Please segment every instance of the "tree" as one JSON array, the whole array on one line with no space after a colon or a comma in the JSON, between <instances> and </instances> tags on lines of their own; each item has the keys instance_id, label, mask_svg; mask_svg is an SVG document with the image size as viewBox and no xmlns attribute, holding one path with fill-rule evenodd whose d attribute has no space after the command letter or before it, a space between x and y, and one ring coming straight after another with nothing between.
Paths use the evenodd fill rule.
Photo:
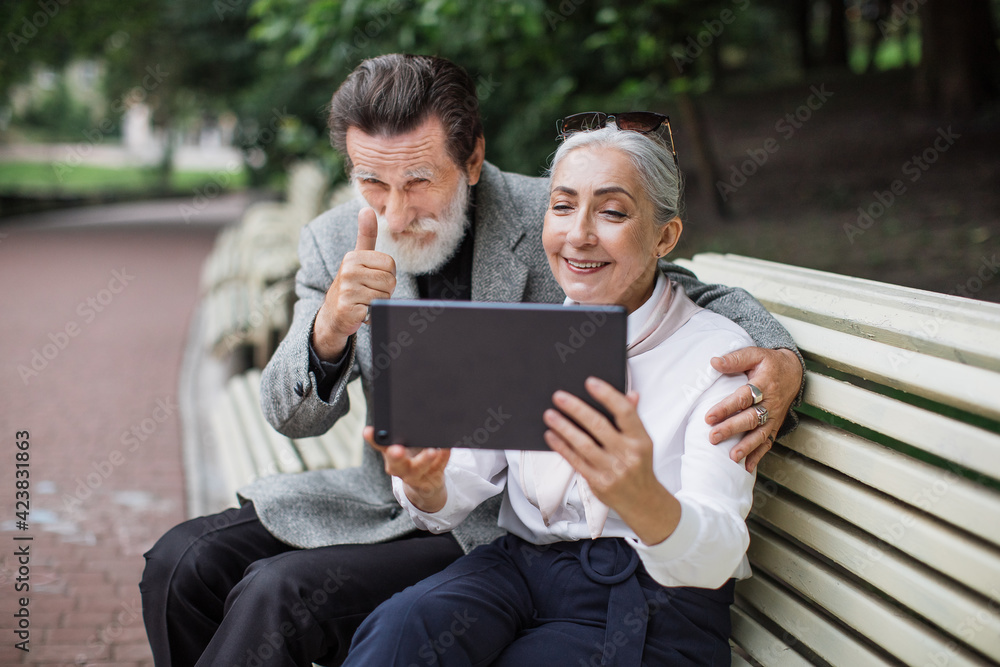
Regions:
<instances>
[{"instance_id":1,"label":"tree","mask_svg":"<svg viewBox=\"0 0 1000 667\"><path fill-rule=\"evenodd\" d=\"M323 86L326 98L361 59L387 52L436 53L463 65L477 81L490 159L503 168L530 174L541 173L554 149L554 120L580 110L680 109L679 131L695 149L681 163L699 177L694 180L708 196L716 197L714 160L694 94L708 86L712 75L712 45L735 18L745 0L699 3L683 0L516 0L471 5L457 0L391 0L366 6L350 0L255 0L250 13L260 20L252 34L267 46L267 54L283 54L286 69L309 72L305 77Z\"/></svg>"},{"instance_id":2,"label":"tree","mask_svg":"<svg viewBox=\"0 0 1000 667\"><path fill-rule=\"evenodd\" d=\"M812 53L811 34L812 22L811 7L814 0L792 0L792 4L789 10L792 16L800 49L800 64L803 71L811 70L815 65L816 60Z\"/></svg>"},{"instance_id":3,"label":"tree","mask_svg":"<svg viewBox=\"0 0 1000 667\"><path fill-rule=\"evenodd\" d=\"M916 90L919 100L926 105L933 106L946 115L964 114L976 109L985 101L997 97L1000 72L1000 53L997 46L997 32L989 0L967 0L963 2L950 3L943 0L925 0L919 13L923 45L921 62L916 74ZM894 8L891 20L896 23L908 20L905 3L899 3Z\"/></svg>"},{"instance_id":4,"label":"tree","mask_svg":"<svg viewBox=\"0 0 1000 667\"><path fill-rule=\"evenodd\" d=\"M260 128L274 123L272 107L266 98L254 96L257 85L279 90L280 69L269 76L258 65L261 46L246 37L253 20L247 16L247 3L242 0L155 0L144 3L122 3L109 0L89 0L85 2L18 2L0 21L9 49L0 50L0 96L8 92L11 86L29 76L34 66L43 65L58 69L74 58L90 58L104 62L104 85L108 111L89 129L88 142L100 141L117 127L126 108L140 101L152 109L154 122L169 133L188 123L197 124L222 112L236 111L239 117L237 134L244 144L260 144ZM170 141L161 170L165 180L169 175Z\"/></svg>"},{"instance_id":5,"label":"tree","mask_svg":"<svg viewBox=\"0 0 1000 667\"><path fill-rule=\"evenodd\" d=\"M6 96L11 86L25 80L31 73L33 65L40 64L60 68L74 58L102 56L106 50L115 48L112 38L115 33L130 34L142 31L142 24L146 19L141 7L97 0L90 2L51 3L22 1L6 3L0 17L0 33L5 44L0 50L0 97Z\"/></svg>"},{"instance_id":6,"label":"tree","mask_svg":"<svg viewBox=\"0 0 1000 667\"><path fill-rule=\"evenodd\" d=\"M827 36L822 63L828 67L846 67L848 63L848 46L844 0L827 0L828 15Z\"/></svg>"},{"instance_id":7,"label":"tree","mask_svg":"<svg viewBox=\"0 0 1000 667\"><path fill-rule=\"evenodd\" d=\"M465 65L477 83L491 158L506 168L538 174L552 148L553 126L541 120L555 119L564 96L577 85L574 76L566 72L578 58L579 43L570 51L558 53L563 44L557 29L571 15L581 15L593 9L566 0L564 10L548 11L541 0L470 5L456 0L387 0L366 5L348 0L255 0L250 13L259 20L251 35L265 45L269 67L279 68L299 82L301 96L310 102L299 109L303 123L313 124L318 135L323 135L324 107L343 78L364 58L388 52L409 52L442 55Z\"/></svg>"}]
</instances>

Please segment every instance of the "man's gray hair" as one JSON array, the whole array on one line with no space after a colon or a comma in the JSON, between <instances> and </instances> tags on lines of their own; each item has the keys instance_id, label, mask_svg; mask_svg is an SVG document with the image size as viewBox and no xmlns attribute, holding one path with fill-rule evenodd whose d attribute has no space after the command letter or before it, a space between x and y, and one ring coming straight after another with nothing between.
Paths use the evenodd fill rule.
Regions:
<instances>
[{"instance_id":1,"label":"man's gray hair","mask_svg":"<svg viewBox=\"0 0 1000 667\"><path fill-rule=\"evenodd\" d=\"M443 58L409 54L388 54L365 60L348 76L332 97L328 119L331 143L344 157L348 175L353 167L346 149L347 128L356 127L367 135L389 137L410 132L432 115L441 121L447 136L447 149L456 166L464 172L477 143L483 132L475 82L461 67Z\"/></svg>"},{"instance_id":2,"label":"man's gray hair","mask_svg":"<svg viewBox=\"0 0 1000 667\"><path fill-rule=\"evenodd\" d=\"M654 204L654 225L664 225L676 216L683 216L683 180L676 166L670 149L657 137L633 131L620 131L610 123L607 127L595 130L578 132L568 135L555 152L549 172L550 177L559 164L571 151L582 148L593 148L616 149L626 155L635 170L644 195Z\"/></svg>"}]
</instances>

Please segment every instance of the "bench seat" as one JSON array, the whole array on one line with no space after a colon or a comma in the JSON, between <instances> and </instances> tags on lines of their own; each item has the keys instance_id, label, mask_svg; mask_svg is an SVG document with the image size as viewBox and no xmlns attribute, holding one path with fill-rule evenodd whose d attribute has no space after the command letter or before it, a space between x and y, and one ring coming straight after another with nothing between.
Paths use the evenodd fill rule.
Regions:
<instances>
[{"instance_id":1,"label":"bench seat","mask_svg":"<svg viewBox=\"0 0 1000 667\"><path fill-rule=\"evenodd\" d=\"M854 666L865 665L963 666L1000 664L1000 305L949 296L732 255L703 254L682 262L704 281L743 287L759 299L793 335L807 362L806 388L797 431L781 440L761 462L751 516L749 557L755 576L738 584L732 614L732 665ZM224 449L227 485L232 489L264 474L358 465L365 404L358 382L350 386L352 411L324 436L299 440L282 437L267 425L259 409L259 369L232 376L213 414L217 440Z\"/></svg>"},{"instance_id":2,"label":"bench seat","mask_svg":"<svg viewBox=\"0 0 1000 667\"><path fill-rule=\"evenodd\" d=\"M261 373L257 368L230 378L212 414L214 435L224 466L227 497L234 497L238 488L255 479L272 474L331 468L345 468L360 465L363 443L361 434L365 421L366 407L359 379L347 385L352 409L326 433L317 437L291 439L277 432L266 422L259 403Z\"/></svg>"},{"instance_id":3,"label":"bench seat","mask_svg":"<svg viewBox=\"0 0 1000 667\"><path fill-rule=\"evenodd\" d=\"M290 169L285 202L260 202L248 207L238 224L223 230L217 238L212 251L203 266L201 280L202 297L206 302L207 323L204 329L205 343L217 357L241 356L239 367L264 367L290 323L291 310L294 299L294 276L299 266L297 248L301 228L325 208L327 178L317 166L309 163L301 163Z\"/></svg>"},{"instance_id":4,"label":"bench seat","mask_svg":"<svg viewBox=\"0 0 1000 667\"><path fill-rule=\"evenodd\" d=\"M801 426L761 461L750 521L752 578L739 583L732 615L734 658L764 665L994 665L1000 663L1000 305L981 302L732 255L704 254L682 263L706 281L743 287L759 299L793 335L808 364Z\"/></svg>"}]
</instances>

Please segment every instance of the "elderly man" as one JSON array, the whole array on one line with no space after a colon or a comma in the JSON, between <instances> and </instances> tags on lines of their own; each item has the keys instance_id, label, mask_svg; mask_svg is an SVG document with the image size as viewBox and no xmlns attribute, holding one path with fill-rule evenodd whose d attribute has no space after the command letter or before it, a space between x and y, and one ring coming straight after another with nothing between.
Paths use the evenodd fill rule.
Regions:
<instances>
[{"instance_id":1,"label":"elderly man","mask_svg":"<svg viewBox=\"0 0 1000 667\"><path fill-rule=\"evenodd\" d=\"M560 302L565 298L550 273L541 242L541 226L548 199L547 180L504 173L484 160L485 146L474 83L462 69L443 59L421 56L388 55L362 62L334 94L329 119L332 143L347 159L347 170L361 197L321 215L301 231L296 313L289 332L263 373L261 402L268 420L279 431L293 437L322 434L349 410L346 384L360 375L371 407L372 345L366 318L370 302L377 298L433 298L502 301ZM496 538L498 498L481 506L452 534L436 535L419 531L395 501L380 453L366 447L360 468L270 476L240 490L242 507L180 524L166 534L148 554L142 585L144 620L157 665L309 665L311 661L340 662L358 625L382 600L443 568L470 549ZM714 442L747 431L733 455L751 466L765 453L801 386L802 366L789 336L750 295L738 290L703 285L677 266L663 266L696 302L739 323L761 347L735 351L716 362L719 372L748 372L755 388L745 387L707 414ZM772 419L753 407L759 388Z\"/></svg>"}]
</instances>

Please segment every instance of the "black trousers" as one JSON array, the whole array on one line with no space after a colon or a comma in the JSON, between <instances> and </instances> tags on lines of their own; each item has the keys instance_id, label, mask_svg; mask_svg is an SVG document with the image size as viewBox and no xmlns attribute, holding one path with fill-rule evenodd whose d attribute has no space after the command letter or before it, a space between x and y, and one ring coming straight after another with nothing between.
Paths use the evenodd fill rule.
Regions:
<instances>
[{"instance_id":1,"label":"black trousers","mask_svg":"<svg viewBox=\"0 0 1000 667\"><path fill-rule=\"evenodd\" d=\"M417 532L392 542L368 545L342 545L300 550L276 540L261 524L251 503L221 513L184 522L167 532L145 556L146 565L140 585L144 620L156 667L203 665L226 667L308 666L313 662L334 665L343 661L355 630L372 610L395 593L446 567L463 553L452 536Z\"/></svg>"}]
</instances>

